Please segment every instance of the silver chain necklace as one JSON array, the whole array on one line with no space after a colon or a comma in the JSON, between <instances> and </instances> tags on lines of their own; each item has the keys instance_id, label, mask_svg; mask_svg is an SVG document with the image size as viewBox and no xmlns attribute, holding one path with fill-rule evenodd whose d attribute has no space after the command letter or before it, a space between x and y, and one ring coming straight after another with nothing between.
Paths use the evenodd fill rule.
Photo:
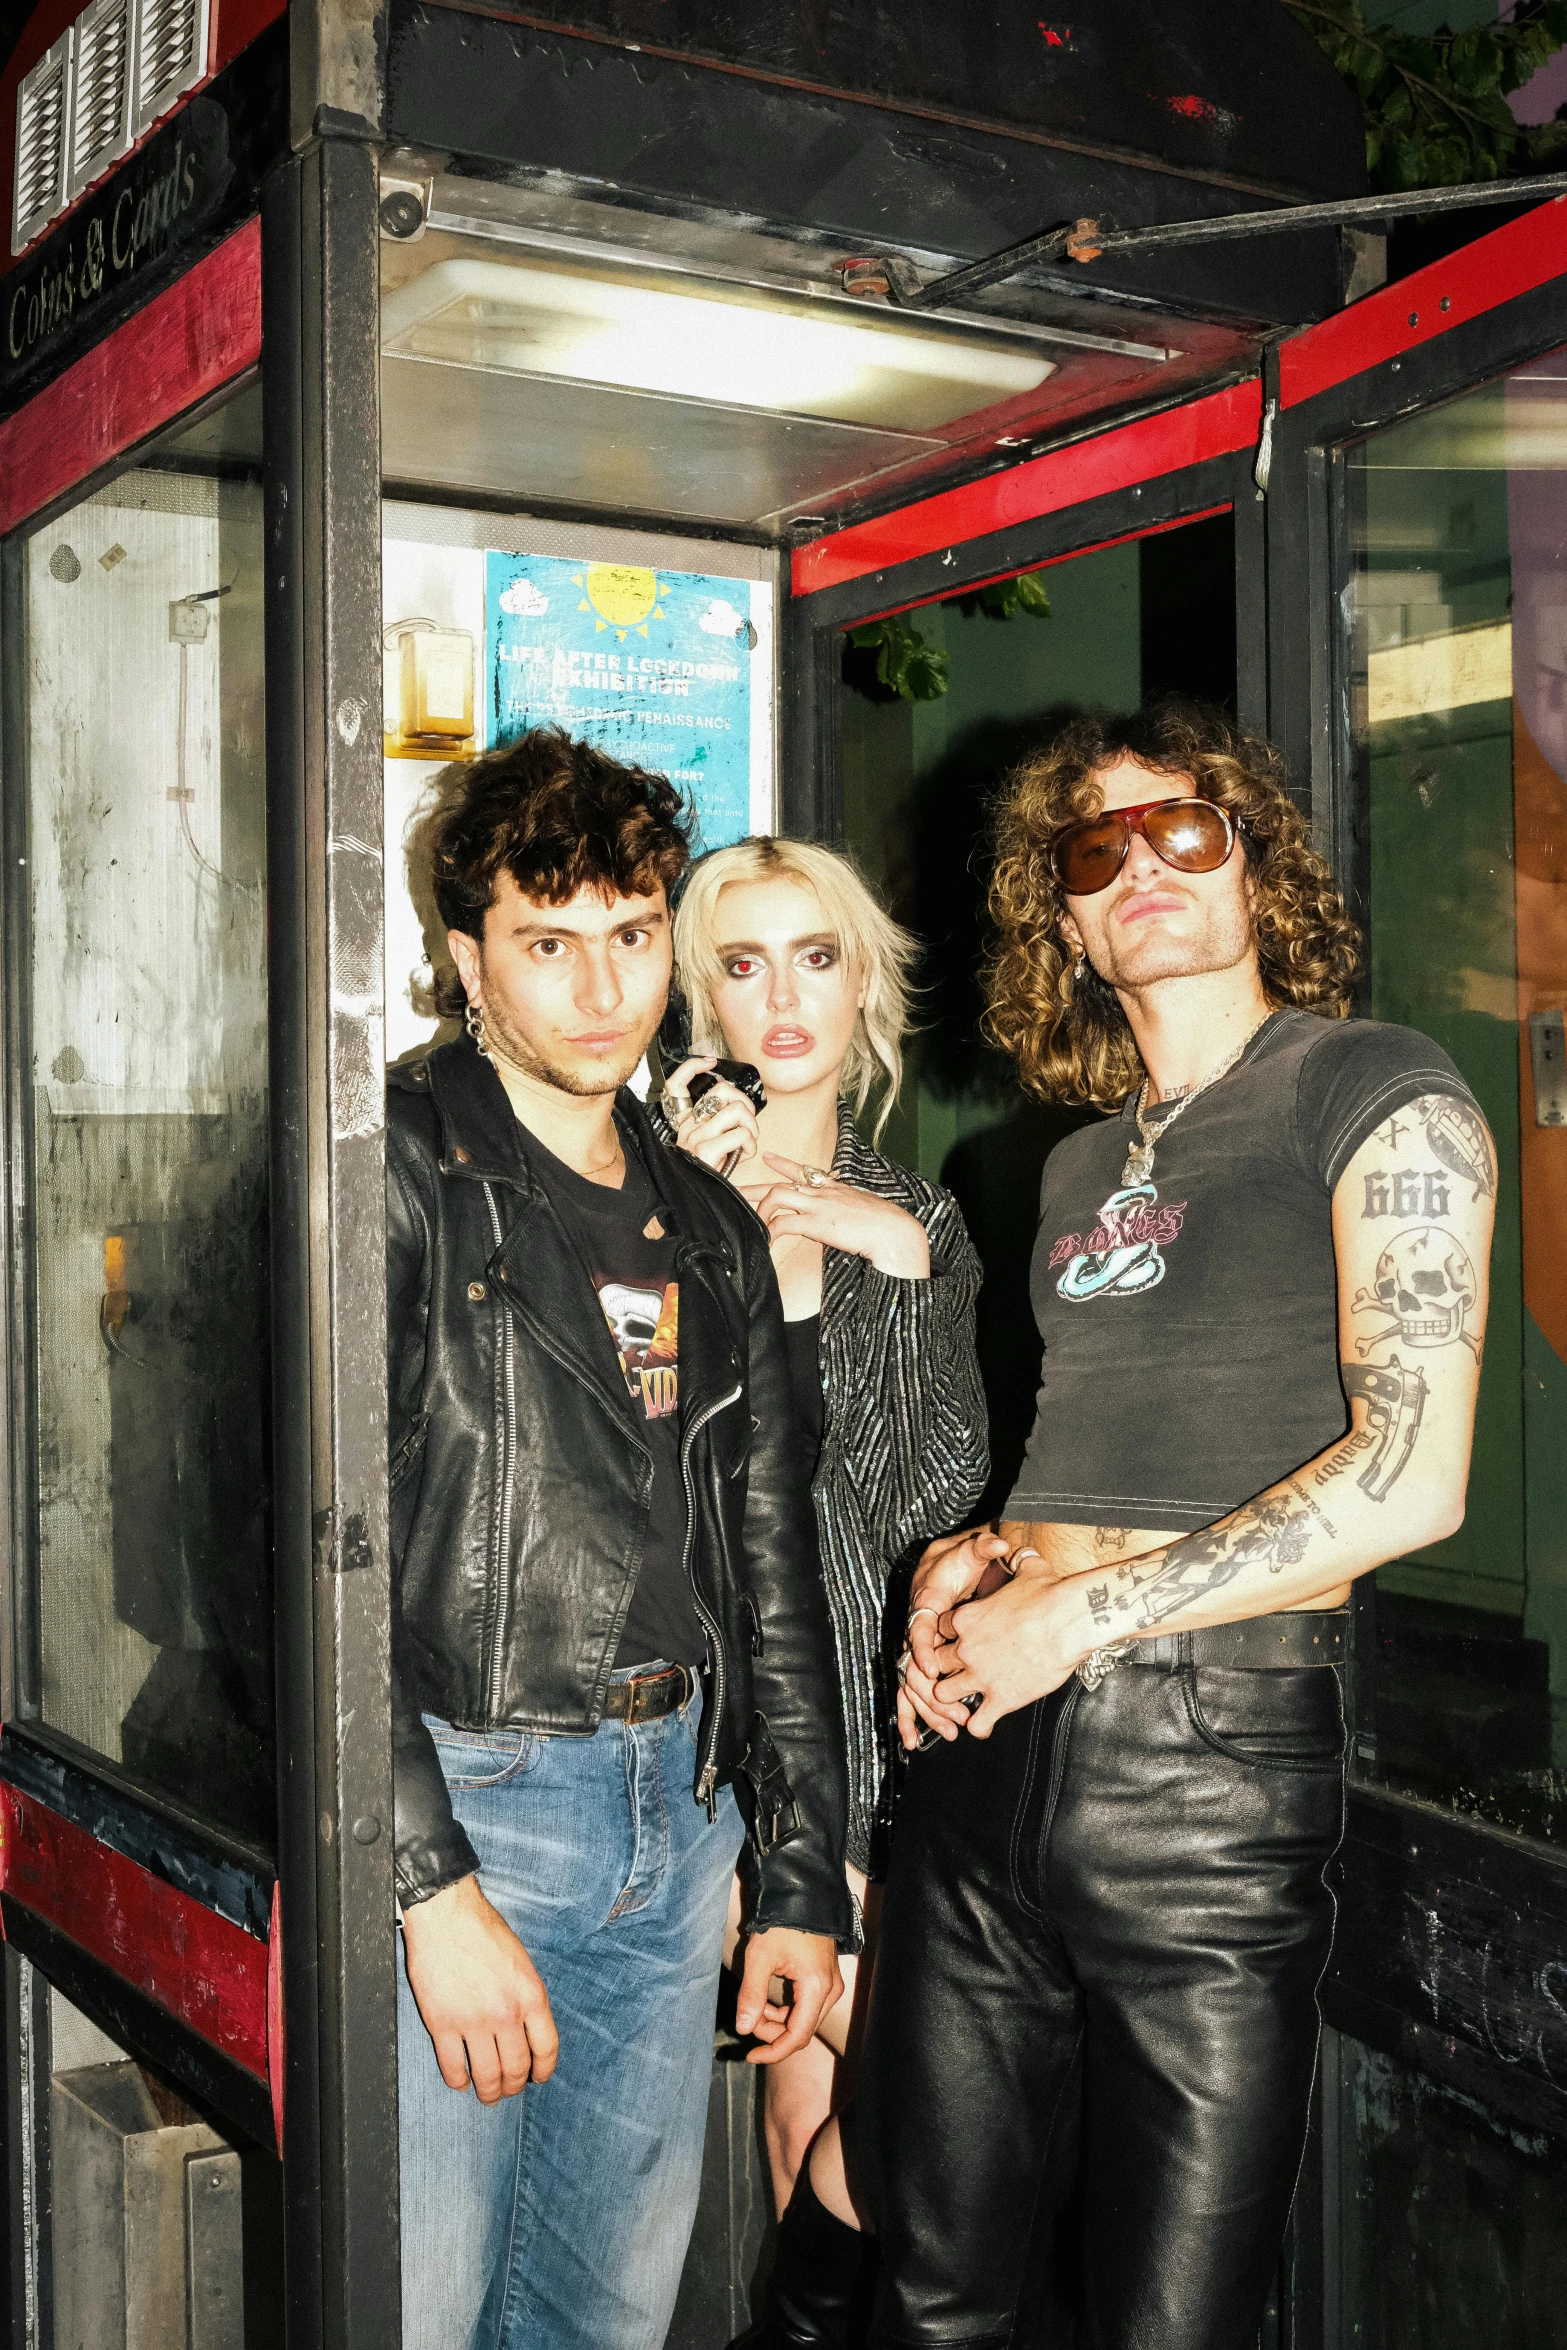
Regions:
<instances>
[{"instance_id":1,"label":"silver chain necklace","mask_svg":"<svg viewBox=\"0 0 1567 2350\"><path fill-rule=\"evenodd\" d=\"M1129 1147L1121 1178L1123 1188L1148 1184L1152 1178L1156 1148L1168 1130L1194 1101L1235 1067L1270 1013L1250 1031L1232 1053L1196 1085L1182 1095L1164 1117L1150 1128L1145 1117L1150 1079L1145 1076L1136 1101L1134 1116L1140 1139Z\"/></svg>"}]
</instances>

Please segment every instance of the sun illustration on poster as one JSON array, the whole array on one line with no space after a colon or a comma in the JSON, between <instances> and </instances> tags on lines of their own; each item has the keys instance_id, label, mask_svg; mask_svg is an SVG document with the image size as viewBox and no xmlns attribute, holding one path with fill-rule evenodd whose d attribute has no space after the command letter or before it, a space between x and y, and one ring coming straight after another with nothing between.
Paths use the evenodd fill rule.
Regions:
<instances>
[{"instance_id":1,"label":"sun illustration on poster","mask_svg":"<svg viewBox=\"0 0 1567 2350\"><path fill-rule=\"evenodd\" d=\"M661 599L669 590L653 569L626 565L592 564L581 574L573 574L573 583L586 590L577 610L596 613L595 634L612 627L621 644L632 630L646 638L649 618L663 618Z\"/></svg>"}]
</instances>

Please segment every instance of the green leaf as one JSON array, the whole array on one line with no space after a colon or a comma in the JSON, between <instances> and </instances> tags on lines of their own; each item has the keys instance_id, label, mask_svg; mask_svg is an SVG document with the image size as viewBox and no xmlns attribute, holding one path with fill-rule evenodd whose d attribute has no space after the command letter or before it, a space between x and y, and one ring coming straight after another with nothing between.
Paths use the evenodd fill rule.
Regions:
<instances>
[{"instance_id":1,"label":"green leaf","mask_svg":"<svg viewBox=\"0 0 1567 2350\"><path fill-rule=\"evenodd\" d=\"M875 674L877 682L903 699L915 701L934 700L947 692L949 663L947 654L929 644L914 626L900 615L848 630L849 642L857 648L875 652Z\"/></svg>"},{"instance_id":2,"label":"green leaf","mask_svg":"<svg viewBox=\"0 0 1567 2350\"><path fill-rule=\"evenodd\" d=\"M1390 21L1370 20L1358 0L1284 0L1291 12L1354 89L1365 122L1368 172L1375 187L1388 190L1489 181L1559 159L1563 149L1556 125L1520 128L1505 103L1506 94L1523 86L1539 68L1567 44L1567 0L1519 0L1513 18L1453 29L1444 25L1425 37L1402 33Z\"/></svg>"}]
</instances>

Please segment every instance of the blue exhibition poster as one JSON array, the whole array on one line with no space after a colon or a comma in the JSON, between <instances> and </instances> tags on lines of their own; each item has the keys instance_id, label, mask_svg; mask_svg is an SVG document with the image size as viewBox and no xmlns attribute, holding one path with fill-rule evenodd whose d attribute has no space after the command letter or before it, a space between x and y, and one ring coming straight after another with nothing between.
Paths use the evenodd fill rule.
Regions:
<instances>
[{"instance_id":1,"label":"blue exhibition poster","mask_svg":"<svg viewBox=\"0 0 1567 2350\"><path fill-rule=\"evenodd\" d=\"M748 581L637 566L489 551L486 557L485 606L488 743L500 745L541 724L556 724L595 743L619 759L664 773L687 793L697 811L700 848L716 848L751 831L752 660L757 648Z\"/></svg>"}]
</instances>

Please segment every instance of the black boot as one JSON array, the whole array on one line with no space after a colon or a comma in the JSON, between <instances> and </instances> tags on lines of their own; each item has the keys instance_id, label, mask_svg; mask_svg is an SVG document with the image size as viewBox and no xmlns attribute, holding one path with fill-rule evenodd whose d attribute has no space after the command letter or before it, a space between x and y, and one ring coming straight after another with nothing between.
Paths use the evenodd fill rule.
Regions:
<instances>
[{"instance_id":1,"label":"black boot","mask_svg":"<svg viewBox=\"0 0 1567 2350\"><path fill-rule=\"evenodd\" d=\"M761 2316L732 2348L742 2350L850 2350L863 2341L869 2317L876 2241L838 2219L823 2206L811 2185L807 2163L778 2228L776 2254Z\"/></svg>"}]
</instances>

